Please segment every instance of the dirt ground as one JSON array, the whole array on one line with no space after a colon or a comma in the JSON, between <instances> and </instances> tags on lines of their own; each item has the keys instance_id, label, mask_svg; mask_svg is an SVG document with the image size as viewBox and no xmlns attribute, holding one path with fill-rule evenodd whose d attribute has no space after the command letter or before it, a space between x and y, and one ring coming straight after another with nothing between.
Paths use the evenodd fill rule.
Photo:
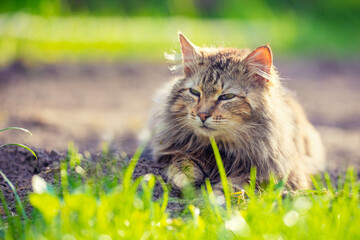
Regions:
<instances>
[{"instance_id":1,"label":"dirt ground","mask_svg":"<svg viewBox=\"0 0 360 240\"><path fill-rule=\"evenodd\" d=\"M37 161L31 153L24 149L12 146L7 146L0 149L0 169L14 185L20 198L26 202L26 197L32 190L31 180L33 175L36 174L42 177L47 182L51 184L57 184L54 179L54 175L59 172L59 168L60 160L65 159L66 155L53 150L49 151L41 149L34 149L38 157ZM144 158L139 159L134 171L133 176L134 179L147 174L152 174L156 176L161 176L166 182L167 179L161 166L155 162L149 160L149 155L148 157L145 152ZM170 193L170 201L167 208L173 213L179 214L183 206L181 199L181 192L177 189L172 189ZM12 211L15 212L14 195L7 183L1 179L0 183L0 187ZM154 198L158 199L162 196L163 192L161 184L157 182L154 188ZM98 153L92 155L92 160L86 164L91 167L96 168L97 162L101 159L101 155ZM25 204L27 212L30 212L31 207L29 205ZM127 164L127 160L118 157L119 160ZM0 217L4 213L0 204ZM122 155L114 151L110 154Z\"/></svg>"},{"instance_id":2,"label":"dirt ground","mask_svg":"<svg viewBox=\"0 0 360 240\"><path fill-rule=\"evenodd\" d=\"M40 159L36 162L25 150L13 148L0 148L0 168L17 187L22 197L31 189L31 176L38 173L42 174L63 156L69 141L73 141L80 151L99 152L103 142L109 142L112 148L119 152L133 153L137 145L137 136L146 124L148 114L153 103L154 92L173 76L165 63L110 63L38 65L20 62L16 62L10 66L0 69L0 128L15 126L28 128L34 136L12 130L0 133L0 144L14 142L24 143L36 149ZM354 61L298 59L275 59L275 63L285 83L303 105L310 119L320 132L327 150L328 168L331 172L341 172L351 164L360 170L360 82L358 78L359 60ZM161 173L161 168L147 158L141 160L135 174ZM10 191L1 179L0 184L5 193ZM51 179L51 175L43 177ZM12 198L9 192L8 200Z\"/></svg>"}]
</instances>

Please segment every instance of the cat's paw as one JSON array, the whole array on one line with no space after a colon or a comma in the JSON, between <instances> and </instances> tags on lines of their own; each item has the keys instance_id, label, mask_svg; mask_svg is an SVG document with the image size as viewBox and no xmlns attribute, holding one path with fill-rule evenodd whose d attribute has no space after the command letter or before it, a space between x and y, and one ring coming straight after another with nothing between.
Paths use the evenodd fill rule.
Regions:
<instances>
[{"instance_id":1,"label":"cat's paw","mask_svg":"<svg viewBox=\"0 0 360 240\"><path fill-rule=\"evenodd\" d=\"M182 189L187 186L194 184L201 183L203 180L203 174L201 170L195 166L194 166L192 162L188 160L183 160L185 161L178 162L169 166L167 170L167 175L169 179L172 183L174 185L180 189Z\"/></svg>"},{"instance_id":2,"label":"cat's paw","mask_svg":"<svg viewBox=\"0 0 360 240\"><path fill-rule=\"evenodd\" d=\"M182 171L176 166L174 165L170 165L167 171L167 174L169 179L172 184L181 190L182 189L186 186L190 184L192 182L190 178Z\"/></svg>"},{"instance_id":3,"label":"cat's paw","mask_svg":"<svg viewBox=\"0 0 360 240\"><path fill-rule=\"evenodd\" d=\"M182 189L191 184L191 182L187 176L183 173L181 172L177 172L179 173L174 174L171 179L172 182L177 188Z\"/></svg>"}]
</instances>

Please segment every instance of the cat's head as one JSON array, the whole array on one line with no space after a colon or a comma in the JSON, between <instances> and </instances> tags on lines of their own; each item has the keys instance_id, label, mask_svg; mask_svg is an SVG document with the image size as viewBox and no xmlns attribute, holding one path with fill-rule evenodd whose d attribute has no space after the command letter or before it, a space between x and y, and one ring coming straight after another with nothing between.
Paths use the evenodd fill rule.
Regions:
<instances>
[{"instance_id":1,"label":"cat's head","mask_svg":"<svg viewBox=\"0 0 360 240\"><path fill-rule=\"evenodd\" d=\"M184 126L192 128L197 135L206 136L219 136L225 138L237 132L243 126L257 120L254 118L256 111L261 111L261 106L267 93L268 89L272 85L274 80L272 76L275 74L272 64L272 53L270 47L266 45L257 48L253 51L236 49L222 48L201 48L194 45L183 35L179 32L179 38L182 54L182 66L184 77L177 82L173 87L170 105L171 114L178 117L178 121Z\"/></svg>"}]
</instances>

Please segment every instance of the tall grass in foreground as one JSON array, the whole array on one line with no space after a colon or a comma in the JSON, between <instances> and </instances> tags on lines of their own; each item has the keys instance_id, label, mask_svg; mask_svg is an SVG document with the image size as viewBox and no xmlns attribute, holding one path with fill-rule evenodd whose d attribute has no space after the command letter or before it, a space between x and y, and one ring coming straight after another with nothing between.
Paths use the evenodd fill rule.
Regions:
<instances>
[{"instance_id":1,"label":"tall grass in foreground","mask_svg":"<svg viewBox=\"0 0 360 240\"><path fill-rule=\"evenodd\" d=\"M128 167L119 165L119 157L109 155L105 148L102 158L93 165L88 165L90 156L77 153L76 149L70 146L67 158L61 162L59 176L55 176L55 184L49 184L39 177L34 177L33 182L34 193L29 194L29 202L34 208L29 217L25 217L20 214L12 215L5 202L2 204L8 216L0 221L0 239L169 239L240 239L245 238L262 239L356 239L360 237L359 184L355 172L351 167L344 178L337 183L332 183L329 176L325 174L324 181L314 178L315 189L284 195L284 184L271 181L265 189L255 190L255 184L244 186L245 194L239 196L226 194L227 199L231 196L232 204L227 202L227 209L222 206L221 197L214 196L209 181L201 189L197 190L198 201L184 204L184 210L180 213L175 213L168 209L169 202L184 201L169 197L169 188L160 177L149 174L134 180L130 178L141 152L132 158ZM153 199L154 187L158 181L164 191L159 199ZM252 175L252 183L256 179L255 170ZM218 163L222 164L221 159L217 158Z\"/></svg>"}]
</instances>

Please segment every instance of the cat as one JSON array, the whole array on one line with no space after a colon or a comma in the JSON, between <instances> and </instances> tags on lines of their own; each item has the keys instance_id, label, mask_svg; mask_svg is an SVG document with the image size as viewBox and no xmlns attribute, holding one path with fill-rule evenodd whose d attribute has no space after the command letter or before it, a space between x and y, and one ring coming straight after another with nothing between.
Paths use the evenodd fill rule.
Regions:
<instances>
[{"instance_id":1,"label":"cat","mask_svg":"<svg viewBox=\"0 0 360 240\"><path fill-rule=\"evenodd\" d=\"M158 101L150 121L152 132L151 146L155 160L166 167L168 180L177 188L182 189L189 184L201 185L207 177L216 192L222 191L222 185L209 137L214 137L220 152L227 176L233 191L241 190L244 185L249 183L251 168L257 168L257 183L267 182L271 173L277 180L287 179L286 186L294 190L311 188L310 175L325 169L325 151L319 134L309 122L301 106L290 96L280 80L273 64L272 51L268 45L258 47L254 50L229 48L201 48L190 42L183 34L178 33L182 56L182 76L173 80L158 95Z\"/></svg>"}]
</instances>

